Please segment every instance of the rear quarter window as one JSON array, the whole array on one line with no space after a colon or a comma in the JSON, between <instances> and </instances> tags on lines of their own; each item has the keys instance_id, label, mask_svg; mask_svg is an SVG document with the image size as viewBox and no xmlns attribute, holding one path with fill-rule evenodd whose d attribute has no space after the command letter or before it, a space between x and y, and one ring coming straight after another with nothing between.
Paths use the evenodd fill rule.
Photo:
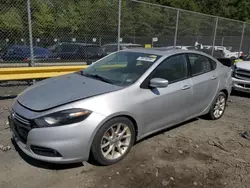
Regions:
<instances>
[{"instance_id":1,"label":"rear quarter window","mask_svg":"<svg viewBox=\"0 0 250 188\"><path fill-rule=\"evenodd\" d=\"M27 53L24 49L24 51L19 48L12 48L8 50L8 55L18 55L27 54Z\"/></svg>"},{"instance_id":2,"label":"rear quarter window","mask_svg":"<svg viewBox=\"0 0 250 188\"><path fill-rule=\"evenodd\" d=\"M211 71L215 69L216 67L216 62L215 62L209 58L205 56L199 54L195 54L189 53L188 56L191 67L192 72L192 76L197 76Z\"/></svg>"},{"instance_id":3,"label":"rear quarter window","mask_svg":"<svg viewBox=\"0 0 250 188\"><path fill-rule=\"evenodd\" d=\"M215 70L217 66L217 64L214 60L210 59L209 58L210 61L212 70Z\"/></svg>"},{"instance_id":4,"label":"rear quarter window","mask_svg":"<svg viewBox=\"0 0 250 188\"><path fill-rule=\"evenodd\" d=\"M57 52L70 53L76 52L79 48L79 46L78 45L64 44L63 45L59 45L56 49L55 51Z\"/></svg>"},{"instance_id":5,"label":"rear quarter window","mask_svg":"<svg viewBox=\"0 0 250 188\"><path fill-rule=\"evenodd\" d=\"M117 45L107 45L109 46L105 46L104 48L106 52L113 52L117 51Z\"/></svg>"}]
</instances>

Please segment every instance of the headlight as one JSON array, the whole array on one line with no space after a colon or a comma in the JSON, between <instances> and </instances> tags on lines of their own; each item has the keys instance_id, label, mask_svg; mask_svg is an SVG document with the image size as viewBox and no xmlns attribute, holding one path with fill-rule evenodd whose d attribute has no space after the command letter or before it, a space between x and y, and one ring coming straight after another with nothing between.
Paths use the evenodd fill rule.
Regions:
<instances>
[{"instance_id":1,"label":"headlight","mask_svg":"<svg viewBox=\"0 0 250 188\"><path fill-rule=\"evenodd\" d=\"M88 117L91 113L91 111L83 109L78 109L78 108L76 109L70 109L57 112L51 114L37 119L35 120L36 124L40 127L47 127L65 125L75 123L82 121Z\"/></svg>"},{"instance_id":2,"label":"headlight","mask_svg":"<svg viewBox=\"0 0 250 188\"><path fill-rule=\"evenodd\" d=\"M234 66L231 66L231 76L233 77L236 69L237 69L236 65L232 65Z\"/></svg>"}]
</instances>

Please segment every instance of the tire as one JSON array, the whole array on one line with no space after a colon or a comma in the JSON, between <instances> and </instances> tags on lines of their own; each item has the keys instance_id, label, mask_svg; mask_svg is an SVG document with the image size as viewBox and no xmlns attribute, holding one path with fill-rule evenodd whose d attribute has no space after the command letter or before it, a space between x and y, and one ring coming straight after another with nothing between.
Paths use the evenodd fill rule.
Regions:
<instances>
[{"instance_id":1,"label":"tire","mask_svg":"<svg viewBox=\"0 0 250 188\"><path fill-rule=\"evenodd\" d=\"M219 94L214 101L212 105L208 114L207 115L209 119L214 120L220 119L223 115L225 111L227 98L226 94L224 92L220 92ZM217 109L217 112L214 111L216 111ZM216 107L216 110L215 109Z\"/></svg>"},{"instance_id":2,"label":"tire","mask_svg":"<svg viewBox=\"0 0 250 188\"><path fill-rule=\"evenodd\" d=\"M92 143L91 150L91 157L100 165L105 165L105 166L114 164L123 159L127 154L129 152L135 141L135 128L133 124L128 118L122 117L118 117L113 119L112 119L103 124L97 132ZM120 129L119 127L120 124Z\"/></svg>"}]
</instances>

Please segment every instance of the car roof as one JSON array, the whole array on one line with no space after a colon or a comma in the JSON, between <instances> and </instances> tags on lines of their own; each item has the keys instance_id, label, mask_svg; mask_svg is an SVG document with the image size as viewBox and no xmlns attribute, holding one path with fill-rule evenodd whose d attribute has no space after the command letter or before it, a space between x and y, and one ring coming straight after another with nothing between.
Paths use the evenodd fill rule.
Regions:
<instances>
[{"instance_id":1,"label":"car roof","mask_svg":"<svg viewBox=\"0 0 250 188\"><path fill-rule=\"evenodd\" d=\"M137 45L143 46L141 44L127 43L120 43L120 46L139 46ZM105 44L102 46L109 46L116 45L117 47L117 43L108 43L110 44Z\"/></svg>"},{"instance_id":2,"label":"car roof","mask_svg":"<svg viewBox=\"0 0 250 188\"><path fill-rule=\"evenodd\" d=\"M133 49L127 49L122 51L125 51L130 52L147 53L157 55L163 56L172 55L174 54L183 52L184 53L195 53L204 55L208 55L206 53L194 50L188 50L172 48L135 48Z\"/></svg>"},{"instance_id":3,"label":"car roof","mask_svg":"<svg viewBox=\"0 0 250 188\"><path fill-rule=\"evenodd\" d=\"M24 45L11 45L13 46L9 46L9 48L18 48L22 50L29 50L30 48L30 46ZM42 47L34 46L33 49L46 50L48 49Z\"/></svg>"},{"instance_id":4,"label":"car roof","mask_svg":"<svg viewBox=\"0 0 250 188\"><path fill-rule=\"evenodd\" d=\"M99 46L96 44L82 43L76 43L66 42L62 42L57 45L73 45L86 46L97 46L95 47Z\"/></svg>"}]
</instances>

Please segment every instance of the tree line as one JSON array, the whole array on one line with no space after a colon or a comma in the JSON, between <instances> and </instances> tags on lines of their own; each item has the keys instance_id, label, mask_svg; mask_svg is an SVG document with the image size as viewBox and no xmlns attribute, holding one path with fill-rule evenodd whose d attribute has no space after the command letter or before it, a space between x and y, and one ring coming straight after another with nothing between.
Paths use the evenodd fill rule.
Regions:
<instances>
[{"instance_id":1,"label":"tree line","mask_svg":"<svg viewBox=\"0 0 250 188\"><path fill-rule=\"evenodd\" d=\"M33 37L39 37L56 38L93 36L116 37L118 25L118 0L31 0L31 8ZM160 36L174 36L176 24L177 10L135 2L128 0L122 0L121 23L121 36L126 37L131 36L135 37ZM246 0L148 0L148 2L210 14L236 19L244 21L249 21L250 17L250 3ZM0 39L19 37L28 38L28 21L26 0L0 0ZM212 36L214 32L215 22L215 17L201 15L185 11L180 11L179 17L178 32L178 36ZM242 30L243 24L238 22L224 19L219 19L218 24L218 29L217 34L223 36L240 36Z\"/></svg>"}]
</instances>

